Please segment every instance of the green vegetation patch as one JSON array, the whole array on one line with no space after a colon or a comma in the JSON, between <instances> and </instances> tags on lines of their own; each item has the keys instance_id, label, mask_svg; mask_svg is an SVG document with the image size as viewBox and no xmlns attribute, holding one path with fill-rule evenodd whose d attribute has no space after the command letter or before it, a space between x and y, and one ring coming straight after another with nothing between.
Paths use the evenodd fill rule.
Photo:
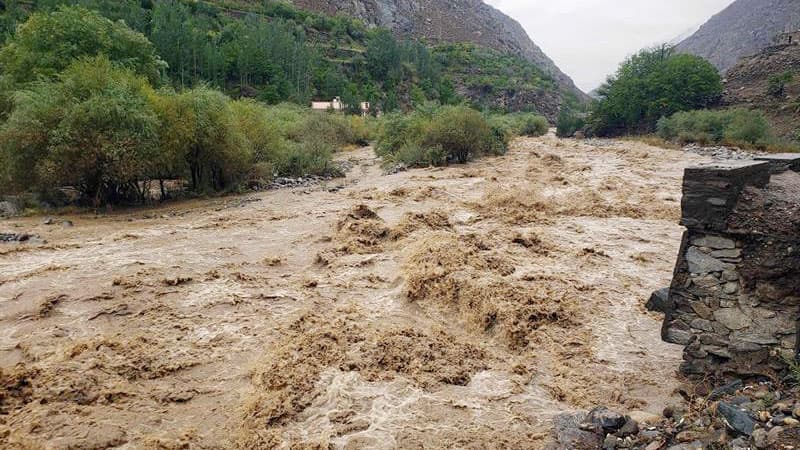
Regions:
<instances>
[{"instance_id":1,"label":"green vegetation patch","mask_svg":"<svg viewBox=\"0 0 800 450\"><path fill-rule=\"evenodd\" d=\"M659 120L657 127L658 135L665 140L676 141L682 144L691 143L698 143L702 145L719 144L742 146L765 146L769 145L772 135L769 124L762 112L743 109L731 110L700 110L676 113L670 117Z\"/></svg>"},{"instance_id":2,"label":"green vegetation patch","mask_svg":"<svg viewBox=\"0 0 800 450\"><path fill-rule=\"evenodd\" d=\"M675 53L671 47L664 46L644 50L626 60L617 71L598 91L600 99L592 104L588 126L589 130L593 135L610 136L628 134L644 134L653 132L659 119L677 112L708 108L718 101L722 92L721 78L716 68L707 61L697 56Z\"/></svg>"},{"instance_id":3,"label":"green vegetation patch","mask_svg":"<svg viewBox=\"0 0 800 450\"><path fill-rule=\"evenodd\" d=\"M555 81L534 64L522 58L507 54L483 47L468 43L456 43L436 47L434 51L449 75L460 80L464 85L470 88L485 90L488 95L503 90L515 90L558 89Z\"/></svg>"},{"instance_id":4,"label":"green vegetation patch","mask_svg":"<svg viewBox=\"0 0 800 450\"><path fill-rule=\"evenodd\" d=\"M444 165L450 162L464 163L480 156L501 154L505 152L511 139L517 135L540 136L546 133L549 125L544 117L522 113L507 115L484 115L473 109L465 106L447 106L441 107L425 106L409 114L395 114L385 117L382 130L376 150L388 165L399 164L411 167L415 166Z\"/></svg>"}]
</instances>

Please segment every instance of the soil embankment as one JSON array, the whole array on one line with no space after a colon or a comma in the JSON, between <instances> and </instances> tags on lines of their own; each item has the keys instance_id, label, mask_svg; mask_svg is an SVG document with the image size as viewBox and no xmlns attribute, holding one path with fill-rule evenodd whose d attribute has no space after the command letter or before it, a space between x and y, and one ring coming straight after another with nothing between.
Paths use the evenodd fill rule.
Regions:
<instances>
[{"instance_id":1,"label":"soil embankment","mask_svg":"<svg viewBox=\"0 0 800 450\"><path fill-rule=\"evenodd\" d=\"M46 239L0 245L0 445L4 448L183 448L268 448L279 443L325 448L542 448L548 440L553 415L598 404L658 412L672 399L681 348L660 342L660 317L646 313L643 305L652 290L668 284L680 241L680 196L682 168L704 157L632 143L562 141L548 137L518 140L507 155L461 166L384 175L369 148L345 154L355 165L346 178L317 186L179 204L119 215L69 217L75 227L46 226L39 217L0 222L1 232L34 234Z\"/></svg>"}]
</instances>

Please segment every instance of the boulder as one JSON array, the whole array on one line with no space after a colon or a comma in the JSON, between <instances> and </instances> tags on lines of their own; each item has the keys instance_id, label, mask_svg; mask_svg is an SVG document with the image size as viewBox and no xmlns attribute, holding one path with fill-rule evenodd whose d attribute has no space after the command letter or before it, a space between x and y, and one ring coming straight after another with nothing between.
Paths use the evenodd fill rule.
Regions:
<instances>
[{"instance_id":1,"label":"boulder","mask_svg":"<svg viewBox=\"0 0 800 450\"><path fill-rule=\"evenodd\" d=\"M730 428L740 434L748 436L752 435L755 427L755 421L745 412L725 402L720 402L718 406L718 413L723 417Z\"/></svg>"},{"instance_id":2,"label":"boulder","mask_svg":"<svg viewBox=\"0 0 800 450\"><path fill-rule=\"evenodd\" d=\"M626 417L605 407L601 406L602 407L597 407L590 411L587 417L586 421L603 429L607 433L614 433L623 427L626 423Z\"/></svg>"},{"instance_id":3,"label":"boulder","mask_svg":"<svg viewBox=\"0 0 800 450\"><path fill-rule=\"evenodd\" d=\"M705 450L705 445L700 441L696 441L696 442L680 444L669 447L668 450Z\"/></svg>"},{"instance_id":4,"label":"boulder","mask_svg":"<svg viewBox=\"0 0 800 450\"><path fill-rule=\"evenodd\" d=\"M767 437L767 445L773 445L778 442L785 429L780 426L776 426L769 430Z\"/></svg>"},{"instance_id":5,"label":"boulder","mask_svg":"<svg viewBox=\"0 0 800 450\"><path fill-rule=\"evenodd\" d=\"M609 434L605 439L602 446L603 450L615 450L618 446L618 439L616 436Z\"/></svg>"},{"instance_id":6,"label":"boulder","mask_svg":"<svg viewBox=\"0 0 800 450\"><path fill-rule=\"evenodd\" d=\"M35 236L32 236L27 233L20 233L16 234L12 233L0 233L0 242L26 242L32 239Z\"/></svg>"},{"instance_id":7,"label":"boulder","mask_svg":"<svg viewBox=\"0 0 800 450\"><path fill-rule=\"evenodd\" d=\"M639 434L640 430L639 423L635 420L628 416L627 415L625 424L617 431L616 436L623 438L630 436L634 436Z\"/></svg>"},{"instance_id":8,"label":"boulder","mask_svg":"<svg viewBox=\"0 0 800 450\"><path fill-rule=\"evenodd\" d=\"M559 445L559 449L567 450L586 449L597 449L601 448L604 441L604 437L596 433L583 430L581 426L587 416L579 414L562 414L557 416L553 419L555 436Z\"/></svg>"},{"instance_id":9,"label":"boulder","mask_svg":"<svg viewBox=\"0 0 800 450\"><path fill-rule=\"evenodd\" d=\"M654 291L651 295L650 298L646 304L646 307L649 311L656 312L666 313L670 310L669 297L670 288L668 287Z\"/></svg>"},{"instance_id":10,"label":"boulder","mask_svg":"<svg viewBox=\"0 0 800 450\"><path fill-rule=\"evenodd\" d=\"M758 429L753 431L752 437L752 441L754 446L758 449L763 449L768 447L768 438L767 431L763 429Z\"/></svg>"},{"instance_id":11,"label":"boulder","mask_svg":"<svg viewBox=\"0 0 800 450\"><path fill-rule=\"evenodd\" d=\"M741 330L750 327L753 322L749 315L738 308L723 308L714 312L714 317L716 321L731 330Z\"/></svg>"}]
</instances>

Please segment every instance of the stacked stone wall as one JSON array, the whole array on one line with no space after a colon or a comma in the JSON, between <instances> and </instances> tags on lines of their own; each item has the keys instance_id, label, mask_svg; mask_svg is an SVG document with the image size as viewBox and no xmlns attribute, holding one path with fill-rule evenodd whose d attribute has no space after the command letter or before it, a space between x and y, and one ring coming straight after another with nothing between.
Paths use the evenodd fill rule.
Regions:
<instances>
[{"instance_id":1,"label":"stacked stone wall","mask_svg":"<svg viewBox=\"0 0 800 450\"><path fill-rule=\"evenodd\" d=\"M666 316L661 336L665 341L685 346L682 372L689 375L778 375L786 366L786 361L798 356L798 325L800 316L800 155L774 155L763 161L729 162L689 168L685 173L682 223L686 229L665 307Z\"/></svg>"}]
</instances>

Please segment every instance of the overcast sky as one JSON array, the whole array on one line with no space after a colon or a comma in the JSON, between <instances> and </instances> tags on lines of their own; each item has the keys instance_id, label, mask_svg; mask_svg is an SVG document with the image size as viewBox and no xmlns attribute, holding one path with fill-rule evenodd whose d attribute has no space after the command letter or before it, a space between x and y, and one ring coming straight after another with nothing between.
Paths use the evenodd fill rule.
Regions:
<instances>
[{"instance_id":1,"label":"overcast sky","mask_svg":"<svg viewBox=\"0 0 800 450\"><path fill-rule=\"evenodd\" d=\"M484 0L521 23L531 37L581 89L587 92L599 86L627 56L646 46L669 41L701 24L733 2L733 0Z\"/></svg>"}]
</instances>

